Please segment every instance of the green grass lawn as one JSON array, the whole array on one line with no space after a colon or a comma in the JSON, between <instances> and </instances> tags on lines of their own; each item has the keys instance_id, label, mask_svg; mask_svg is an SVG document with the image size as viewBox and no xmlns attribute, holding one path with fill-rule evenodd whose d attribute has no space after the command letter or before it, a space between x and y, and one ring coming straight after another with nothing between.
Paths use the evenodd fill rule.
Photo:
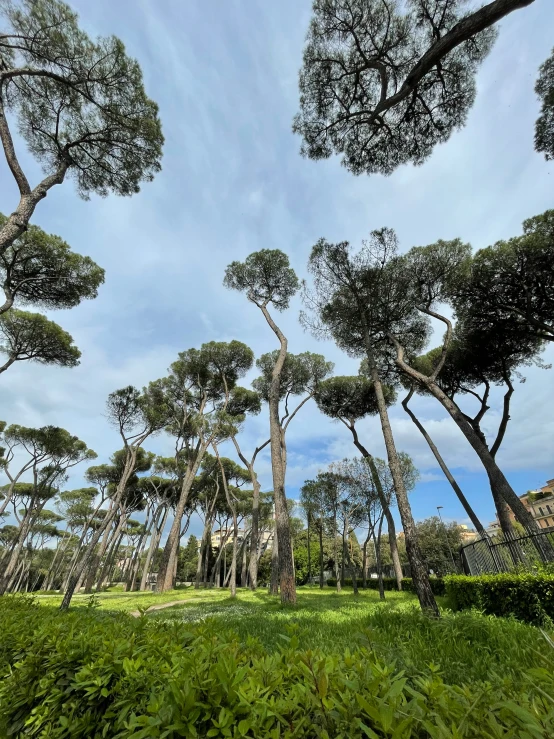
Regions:
<instances>
[{"instance_id":1,"label":"green grass lawn","mask_svg":"<svg viewBox=\"0 0 554 739\"><path fill-rule=\"evenodd\" d=\"M329 653L337 653L362 645L369 646L385 659L412 674L427 671L433 665L447 682L460 684L481 680L501 681L508 676L515 677L520 670L534 667L538 652L550 649L539 629L513 620L495 618L471 612L451 613L444 598L438 598L442 611L442 620L434 621L422 616L415 595L410 593L387 592L386 602L380 602L378 592L371 590L361 591L356 598L349 589L339 593L327 587L322 591L316 586L298 588L297 606L282 607L278 599L261 590L254 593L239 589L236 599L230 599L227 590L197 590L186 588L162 593L126 593L116 590L98 594L96 600L100 611L130 612L182 599L182 604L146 614L147 623L174 626L201 623L210 618L221 632L234 632L243 643L253 638L271 651L295 637L300 647L306 649L321 649ZM57 606L62 598L57 595L37 596L43 606ZM85 607L91 596L76 595L73 602L73 608Z\"/></svg>"}]
</instances>

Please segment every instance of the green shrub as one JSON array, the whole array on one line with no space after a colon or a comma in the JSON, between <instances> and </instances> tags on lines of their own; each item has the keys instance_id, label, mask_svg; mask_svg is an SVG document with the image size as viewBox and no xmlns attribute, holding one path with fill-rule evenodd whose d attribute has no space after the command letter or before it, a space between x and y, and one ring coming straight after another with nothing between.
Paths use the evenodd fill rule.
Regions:
<instances>
[{"instance_id":1,"label":"green shrub","mask_svg":"<svg viewBox=\"0 0 554 739\"><path fill-rule=\"evenodd\" d=\"M434 594L441 596L445 594L445 585L442 578L431 576L430 579L431 587ZM397 583L396 578L383 578L383 585L385 591L397 590ZM415 592L412 580L411 578L403 578L402 583L403 590L410 592ZM375 578L369 578L366 583L366 589L379 590L379 581ZM332 587L336 587L336 579L331 578L326 581L328 586ZM352 587L352 578L345 578L344 583L344 587ZM363 586L360 578L357 582L360 589Z\"/></svg>"},{"instance_id":2,"label":"green shrub","mask_svg":"<svg viewBox=\"0 0 554 739\"><path fill-rule=\"evenodd\" d=\"M192 627L88 609L76 609L64 615L14 597L0 598L0 656L0 736L75 739L92 737L116 739L176 739L180 737L222 737L257 739L402 738L461 739L479 736L546 737L554 736L554 705L546 698L554 693L554 658L537 653L535 670L493 682L462 686L447 685L433 665L420 673L406 674L374 651L371 644L338 654L300 649L297 634L282 635L283 647L270 654L255 640L240 641L212 621ZM441 629L440 622L424 619L430 630Z\"/></svg>"},{"instance_id":3,"label":"green shrub","mask_svg":"<svg viewBox=\"0 0 554 739\"><path fill-rule=\"evenodd\" d=\"M507 573L507 574L472 576L448 576L444 578L446 593L451 609L456 610L474 608L495 616L513 616L525 622L538 624L549 623L554 619L554 575L523 573L519 574Z\"/></svg>"}]
</instances>

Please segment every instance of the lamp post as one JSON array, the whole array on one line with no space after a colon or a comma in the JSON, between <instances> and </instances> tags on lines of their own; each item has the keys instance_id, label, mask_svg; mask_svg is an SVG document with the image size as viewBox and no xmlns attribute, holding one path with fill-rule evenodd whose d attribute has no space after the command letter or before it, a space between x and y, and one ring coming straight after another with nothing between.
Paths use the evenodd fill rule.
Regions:
<instances>
[{"instance_id":1,"label":"lamp post","mask_svg":"<svg viewBox=\"0 0 554 739\"><path fill-rule=\"evenodd\" d=\"M446 541L451 557L454 569L454 572L457 572L457 568L453 554L448 537L446 527L442 519L441 512L440 512L443 506L437 506L438 515L443 528Z\"/></svg>"}]
</instances>

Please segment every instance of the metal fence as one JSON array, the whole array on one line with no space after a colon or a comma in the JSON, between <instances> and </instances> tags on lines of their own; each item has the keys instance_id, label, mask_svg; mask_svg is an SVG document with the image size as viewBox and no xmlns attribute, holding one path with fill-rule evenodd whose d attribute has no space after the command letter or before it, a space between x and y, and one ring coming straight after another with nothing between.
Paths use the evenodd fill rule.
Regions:
<instances>
[{"instance_id":1,"label":"metal fence","mask_svg":"<svg viewBox=\"0 0 554 739\"><path fill-rule=\"evenodd\" d=\"M465 573L469 575L493 574L518 570L528 570L539 564L554 563L554 529L524 535L507 537L503 534L482 538L462 547L461 552L462 563Z\"/></svg>"}]
</instances>

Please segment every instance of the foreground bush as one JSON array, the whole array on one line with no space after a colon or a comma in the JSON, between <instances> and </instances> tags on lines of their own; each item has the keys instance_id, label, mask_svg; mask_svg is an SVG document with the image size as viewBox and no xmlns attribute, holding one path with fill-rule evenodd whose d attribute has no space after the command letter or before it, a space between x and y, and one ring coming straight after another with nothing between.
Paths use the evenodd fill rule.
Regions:
<instances>
[{"instance_id":1,"label":"foreground bush","mask_svg":"<svg viewBox=\"0 0 554 739\"><path fill-rule=\"evenodd\" d=\"M252 639L244 643L218 630L216 621L193 628L83 609L61 615L21 599L5 597L0 600L0 736L61 738L96 737L146 739L184 737L317 738L408 737L549 737L554 735L554 659L537 653L535 669L512 678L466 686L446 685L433 666L420 673L405 674L373 651L370 645L338 655L300 649L297 636L283 638L284 646L270 654Z\"/></svg>"},{"instance_id":2,"label":"foreground bush","mask_svg":"<svg viewBox=\"0 0 554 739\"><path fill-rule=\"evenodd\" d=\"M455 610L477 608L485 613L497 616L513 616L528 623L545 624L554 618L554 575L546 574L508 574L473 576L448 576L444 579L449 605Z\"/></svg>"},{"instance_id":3,"label":"foreground bush","mask_svg":"<svg viewBox=\"0 0 554 739\"><path fill-rule=\"evenodd\" d=\"M431 587L434 594L441 596L445 594L445 587L443 578L431 576L430 579ZM397 583L396 578L389 578L387 577L383 579L384 590L388 591L397 590ZM403 590L409 592L415 592L412 580L411 578L403 578L402 583ZM366 589L379 590L379 580L374 578L369 578L366 583ZM335 578L329 578L326 582L328 586L335 587L337 582ZM353 583L351 578L345 578L344 583L344 587L352 587ZM361 580L358 580L358 586L361 590Z\"/></svg>"}]
</instances>

